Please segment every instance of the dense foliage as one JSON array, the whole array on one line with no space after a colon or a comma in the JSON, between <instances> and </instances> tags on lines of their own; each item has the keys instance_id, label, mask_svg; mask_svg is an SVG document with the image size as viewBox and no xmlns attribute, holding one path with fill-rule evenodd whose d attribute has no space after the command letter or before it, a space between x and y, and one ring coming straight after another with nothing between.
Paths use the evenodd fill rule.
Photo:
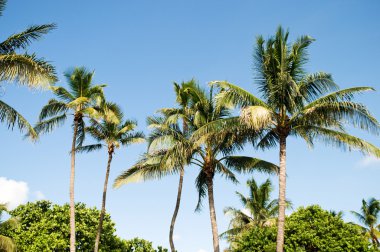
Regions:
<instances>
[{"instance_id":1,"label":"dense foliage","mask_svg":"<svg viewBox=\"0 0 380 252\"><path fill-rule=\"evenodd\" d=\"M66 204L62 206L53 204L48 201L39 201L34 203L29 203L20 206L9 213L13 216L17 216L20 220L20 224L18 228L10 231L10 235L16 243L18 251L26 251L30 252L37 251L69 251L69 206ZM100 212L95 208L88 208L81 202L76 205L77 216L76 214L77 228L76 236L77 240L76 246L78 251L92 251ZM109 215L105 216L102 238L102 247L103 251L117 251L122 246L122 242L115 234L115 225L111 220Z\"/></svg>"},{"instance_id":2,"label":"dense foliage","mask_svg":"<svg viewBox=\"0 0 380 252\"><path fill-rule=\"evenodd\" d=\"M48 201L37 201L39 202L29 203L20 206L10 212L11 216L19 218L20 222L17 228L7 230L3 233L13 238L17 247L17 251L37 252L44 251L69 251L69 205L66 204L62 206L54 204ZM95 208L88 208L83 202L76 204L76 247L77 251L92 251L98 225L100 211ZM100 251L107 252L155 252L150 242L136 238L129 241L123 240L116 236L115 231L115 225L111 220L110 215L106 214L104 218L103 227L101 238ZM166 251L159 248L157 251Z\"/></svg>"},{"instance_id":3,"label":"dense foliage","mask_svg":"<svg viewBox=\"0 0 380 252\"><path fill-rule=\"evenodd\" d=\"M123 251L134 252L167 252L168 250L161 247L160 246L156 249L153 248L152 242L147 241L139 238L135 238L127 241L123 241L125 246Z\"/></svg>"},{"instance_id":4,"label":"dense foliage","mask_svg":"<svg viewBox=\"0 0 380 252\"><path fill-rule=\"evenodd\" d=\"M310 206L305 208L300 208L286 219L285 234L285 251L307 252L320 251L330 252L351 251L375 251L370 248L370 244L366 238L361 234L361 230L356 226L345 222L341 219L339 215L335 215L328 211L322 209L318 206ZM231 248L233 252L248 251L276 251L276 227L268 227L264 228L254 227L235 240L235 248Z\"/></svg>"}]
</instances>

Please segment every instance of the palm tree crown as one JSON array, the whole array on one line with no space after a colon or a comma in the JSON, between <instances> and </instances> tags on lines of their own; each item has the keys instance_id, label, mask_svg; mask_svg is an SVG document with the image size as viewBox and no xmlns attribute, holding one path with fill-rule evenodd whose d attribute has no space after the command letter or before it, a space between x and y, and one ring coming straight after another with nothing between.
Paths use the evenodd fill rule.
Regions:
<instances>
[{"instance_id":1,"label":"palm tree crown","mask_svg":"<svg viewBox=\"0 0 380 252\"><path fill-rule=\"evenodd\" d=\"M65 75L69 88L68 90L63 87L51 87L52 91L58 99L53 99L49 100L48 104L43 107L40 113L39 121L35 127L35 130L39 133L46 133L51 131L56 127L62 125L69 115L73 115L74 121L78 123L78 135L76 139L77 145L81 146L84 140L85 135L84 132L85 124L84 117L88 117L99 116L95 108L101 97L103 97L103 89L106 85L93 85L92 80L94 73L83 67L79 67L66 72Z\"/></svg>"},{"instance_id":2,"label":"palm tree crown","mask_svg":"<svg viewBox=\"0 0 380 252\"><path fill-rule=\"evenodd\" d=\"M70 251L75 252L76 247L75 246L75 210L74 191L75 169L75 155L77 148L81 147L85 138L85 122L84 117L98 117L101 115L96 108L103 99L103 87L106 85L93 85L92 81L94 73L89 71L83 67L79 67L65 73L69 87L69 90L62 87L52 87L52 91L60 100L52 99L42 109L40 113L39 121L35 127L36 133L43 133L52 131L56 127L62 125L69 115L73 115L73 136L71 150L70 192Z\"/></svg>"},{"instance_id":3,"label":"palm tree crown","mask_svg":"<svg viewBox=\"0 0 380 252\"><path fill-rule=\"evenodd\" d=\"M21 85L25 85L31 88L46 88L57 81L55 69L51 64L43 59L37 58L35 54L30 54L24 53L22 54L16 53L20 50L25 50L35 39L36 41L56 27L55 24L46 24L42 25L36 25L28 27L25 31L12 35L0 43L0 82L14 82ZM16 124L20 130L25 130L31 138L36 138L37 135L33 128L25 118L17 111L9 105L0 100L0 122L4 123L8 128L13 129ZM6 0L0 0L0 15L1 17L6 4Z\"/></svg>"},{"instance_id":4,"label":"palm tree crown","mask_svg":"<svg viewBox=\"0 0 380 252\"><path fill-rule=\"evenodd\" d=\"M379 221L380 213L380 201L375 199L376 198L370 198L368 201L362 200L362 204L361 211L359 212L351 211L351 212L359 221L364 226L360 226L363 230L364 234L370 239L375 247L380 247L379 236L380 238L380 225Z\"/></svg>"},{"instance_id":5,"label":"palm tree crown","mask_svg":"<svg viewBox=\"0 0 380 252\"><path fill-rule=\"evenodd\" d=\"M237 191L236 193L244 209L237 209L232 207L228 207L224 209L225 214L232 217L229 227L230 229L223 233L221 236L226 238L231 243L231 247L233 247L237 236L246 230L253 226L263 227L275 225L278 212L278 199L271 200L270 195L273 190L272 182L268 179L262 184L259 186L253 178L247 181L247 185L249 188L249 195L245 196ZM291 207L290 201L287 201L287 206Z\"/></svg>"},{"instance_id":6,"label":"palm tree crown","mask_svg":"<svg viewBox=\"0 0 380 252\"><path fill-rule=\"evenodd\" d=\"M348 124L375 134L379 134L379 123L369 112L364 105L353 101L354 95L374 89L370 87L354 87L340 90L333 80L330 74L321 72L313 74L307 74L304 68L308 60L307 48L315 40L308 36L301 36L293 44L289 44L288 39L289 33L279 27L275 36L270 38L266 42L260 35L257 39L254 58L256 78L255 79L261 98L237 86L225 81L215 81L210 84L220 87L221 92L218 96L218 104L225 106L235 105L242 108L240 117L235 119L254 131L259 131L262 136L256 143L258 148L265 149L280 145L279 205L277 252L283 252L284 236L286 176L286 141L288 136L294 136L303 138L312 147L316 139L327 144L347 150L354 148L380 157L380 150L375 146L346 132L344 126ZM219 128L224 125L231 125L226 122L218 122L217 125L208 126L201 131L206 134L212 128Z\"/></svg>"},{"instance_id":7,"label":"palm tree crown","mask_svg":"<svg viewBox=\"0 0 380 252\"><path fill-rule=\"evenodd\" d=\"M96 144L78 147L76 151L92 151L103 147L104 145L107 149L108 155L108 160L104 184L102 202L101 211L98 228L95 241L94 252L99 251L100 239L103 226L103 221L105 214L106 198L111 165L112 159L116 149L122 146L126 146L134 143L138 143L144 141L144 135L140 132L134 132L135 127L138 126L136 122L129 120L123 121L123 114L119 106L114 103L102 101L96 109L99 111L102 117L100 121L91 118L91 126L84 129L100 144Z\"/></svg>"}]
</instances>

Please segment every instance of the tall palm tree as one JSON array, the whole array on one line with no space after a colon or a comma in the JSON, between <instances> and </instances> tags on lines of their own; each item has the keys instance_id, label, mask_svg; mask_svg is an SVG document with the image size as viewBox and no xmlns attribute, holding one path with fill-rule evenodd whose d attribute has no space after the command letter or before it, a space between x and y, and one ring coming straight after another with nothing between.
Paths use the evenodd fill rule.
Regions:
<instances>
[{"instance_id":1,"label":"tall palm tree","mask_svg":"<svg viewBox=\"0 0 380 252\"><path fill-rule=\"evenodd\" d=\"M251 172L256 170L269 173L275 173L277 170L277 166L265 161L250 157L242 156L232 156L234 152L242 149L246 139L241 137L244 131L240 129L236 132L235 128L225 128L212 134L208 134L207 137L200 136L200 138L192 137L192 141L198 146L193 164L199 167L200 171L196 180L196 185L199 195L198 205L196 209L200 211L202 204L202 199L207 195L208 197L209 209L212 231L214 252L220 251L217 224L214 200L214 178L216 174L220 174L229 180L236 183L238 182L235 176L234 172ZM197 86L188 89L191 96L192 109L194 107L194 126L198 129L210 123L230 117L230 112L228 108L224 106L216 106L215 101L215 94L212 87L208 92ZM199 135L196 130L192 135Z\"/></svg>"},{"instance_id":2,"label":"tall palm tree","mask_svg":"<svg viewBox=\"0 0 380 252\"><path fill-rule=\"evenodd\" d=\"M123 114L119 106L113 103L107 102L102 106L101 111L102 119L99 121L91 119L91 126L86 128L85 131L89 133L96 141L100 142L99 144L95 144L79 147L77 151L92 151L103 147L107 148L108 158L104 183L101 210L94 248L94 252L99 251L100 236L101 236L103 221L105 214L106 198L111 165L112 160L116 149L120 148L120 146L127 146L134 143L142 142L145 140L142 132L136 132L134 131L137 125L136 122L129 120L123 120Z\"/></svg>"},{"instance_id":3,"label":"tall palm tree","mask_svg":"<svg viewBox=\"0 0 380 252\"><path fill-rule=\"evenodd\" d=\"M359 225L362 229L364 234L371 240L373 244L376 248L380 247L380 241L379 243L380 233L380 223L378 223L380 215L380 201L375 199L376 198L370 198L368 201L362 200L362 204L361 211L359 212L351 211L351 213L364 225Z\"/></svg>"},{"instance_id":4,"label":"tall palm tree","mask_svg":"<svg viewBox=\"0 0 380 252\"><path fill-rule=\"evenodd\" d=\"M175 222L179 211L181 199L185 166L189 164L193 151L191 147L191 143L188 140L190 134L193 128L192 119L192 108L190 108L190 99L189 88L196 85L194 79L187 82L183 82L180 84L174 83L174 89L176 96L176 101L179 106L178 108L165 108L159 110L161 114L159 117L152 117L148 118L149 127L153 128L153 132L148 139L148 155L146 155L142 158L146 163L149 158L149 167L152 168L151 163L152 159L161 161L155 164L160 167L163 172L171 169L175 170L179 170L179 182L175 207L170 225L169 234L169 241L172 252L176 251L173 238ZM128 182L128 176L119 176L117 180L117 184L126 183ZM180 119L182 122L182 129L178 123L177 123ZM137 166L141 166L142 161L140 160Z\"/></svg>"},{"instance_id":5,"label":"tall palm tree","mask_svg":"<svg viewBox=\"0 0 380 252\"><path fill-rule=\"evenodd\" d=\"M221 88L221 92L218 96L218 105L234 105L242 108L240 117L233 120L242 122L242 125L249 126L254 131L260 131L263 136L257 143L258 148L265 149L280 145L279 203L278 230L277 241L277 252L283 252L284 237L286 174L286 146L288 136L301 136L311 147L316 139L344 150L353 148L358 149L365 153L370 153L380 157L380 150L375 146L349 134L344 129L344 124L349 124L372 133L379 133L379 123L369 112L363 104L353 102L354 95L360 93L374 90L369 87L356 87L339 90L330 74L321 72L313 74L307 74L303 68L308 61L307 49L314 40L308 36L301 36L293 44L289 44L288 39L289 33L279 27L275 36L265 41L262 36L258 36L254 57L256 78L255 78L261 98L237 86L225 81L217 81L210 83ZM214 128L218 129L222 122L203 128L202 133L210 131ZM224 122L224 126L232 124Z\"/></svg>"},{"instance_id":6,"label":"tall palm tree","mask_svg":"<svg viewBox=\"0 0 380 252\"><path fill-rule=\"evenodd\" d=\"M151 118L150 123L151 127L155 127L159 130L152 132L153 136L147 154L132 167L121 174L115 181L115 186L117 187L125 183L141 179L146 179L159 178L165 175L175 173L180 171L183 163L191 164L199 167L200 171L196 181L196 186L199 193L199 198L196 210L200 210L203 198L208 194L210 210L210 216L212 227L214 251L219 251L219 243L215 210L213 191L213 181L214 175L218 173L232 181L238 182L233 171L242 172L250 172L256 170L272 173L277 171L277 166L261 160L249 157L241 156L231 156L234 150L241 149L243 143L236 133L226 130L214 135L208 139L206 145L202 144L205 139L186 138L179 129L180 128L177 123L168 124L164 122L172 121L166 117L177 117L176 113L172 113L168 111L163 111L167 116L156 118ZM189 107L192 114L189 127L197 128L211 121L226 117L229 113L227 108L222 108L216 109L214 102L214 94L212 90L208 93L197 85L191 87L187 87L187 91L190 95Z\"/></svg>"},{"instance_id":7,"label":"tall palm tree","mask_svg":"<svg viewBox=\"0 0 380 252\"><path fill-rule=\"evenodd\" d=\"M131 182L136 182L136 180L159 179L165 176L180 173L180 178L177 193L177 198L175 208L170 225L169 240L172 251L176 251L174 246L173 235L175 221L179 210L183 183L184 171L184 167L192 162L192 157L194 154L194 145L190 142L178 123L168 123L168 117L161 114L161 116L149 117L148 122L149 127L153 129L147 140L148 140L148 151L136 164L117 177L114 186L119 187L124 184L127 184Z\"/></svg>"},{"instance_id":8,"label":"tall palm tree","mask_svg":"<svg viewBox=\"0 0 380 252\"><path fill-rule=\"evenodd\" d=\"M5 221L1 221L3 212L8 212L6 204L0 204L0 233L2 233L2 230L7 230L10 228L14 228L18 226L19 225L19 221L16 217L12 217ZM2 251L11 252L16 251L16 245L12 239L13 238L0 234L0 250Z\"/></svg>"},{"instance_id":9,"label":"tall palm tree","mask_svg":"<svg viewBox=\"0 0 380 252\"><path fill-rule=\"evenodd\" d=\"M57 96L58 100L52 98L42 109L39 117L39 121L35 127L36 133L44 133L52 131L54 128L63 124L69 115L73 115L73 134L71 150L70 192L70 251L75 252L75 209L74 192L75 170L75 154L77 146L82 146L85 136L85 124L84 117L90 117L99 116L96 109L94 108L99 97L103 97L103 88L106 85L94 85L92 82L94 72L89 71L83 67L78 67L65 73L69 87L68 90L62 87L52 87L53 93Z\"/></svg>"},{"instance_id":10,"label":"tall palm tree","mask_svg":"<svg viewBox=\"0 0 380 252\"><path fill-rule=\"evenodd\" d=\"M237 235L239 235L242 231L246 230L250 227L255 226L262 227L275 225L276 219L278 215L278 199L271 200L270 195L273 190L272 182L268 179L262 184L259 186L253 178L247 181L247 185L249 188L249 196L245 196L237 191L236 193L244 209L244 210L228 207L224 209L224 214L232 216L229 227L231 228L220 236L227 238L232 243ZM290 201L287 201L288 207L292 207Z\"/></svg>"},{"instance_id":11,"label":"tall palm tree","mask_svg":"<svg viewBox=\"0 0 380 252\"><path fill-rule=\"evenodd\" d=\"M0 81L13 82L33 88L45 88L57 81L55 70L53 66L43 59L39 59L33 54L29 54L25 53L21 54L17 53L18 50L25 49L35 40L39 39L56 27L55 24L45 24L43 25L36 25L28 27L25 31L12 35L2 42L0 44ZM33 138L37 138L37 135L33 128L25 118L11 106L0 100L0 122L5 124L8 128L13 129L16 124L20 130L24 130ZM6 0L0 0L0 15L1 17L6 5Z\"/></svg>"},{"instance_id":12,"label":"tall palm tree","mask_svg":"<svg viewBox=\"0 0 380 252\"><path fill-rule=\"evenodd\" d=\"M160 111L168 117L166 121L170 122L176 122L180 117L182 120L182 134L184 138L183 140L186 141L191 133L189 130L189 124L192 124L192 115L191 110L193 109L189 107L190 99L189 88L196 86L195 80L192 79L188 82L183 82L180 84L174 83L174 88L176 96L176 101L180 108L170 109L163 109ZM169 241L172 252L176 251L173 238L174 232L174 228L180 205L183 184L184 174L184 167L188 164L189 158L188 156L187 158L183 159L183 163L179 164L180 168L180 175L177 193L176 203L175 207L171 221L169 233ZM174 116L174 121L172 119ZM172 151L168 153L173 153ZM186 153L191 153L190 151ZM186 155L185 153L181 155Z\"/></svg>"}]
</instances>

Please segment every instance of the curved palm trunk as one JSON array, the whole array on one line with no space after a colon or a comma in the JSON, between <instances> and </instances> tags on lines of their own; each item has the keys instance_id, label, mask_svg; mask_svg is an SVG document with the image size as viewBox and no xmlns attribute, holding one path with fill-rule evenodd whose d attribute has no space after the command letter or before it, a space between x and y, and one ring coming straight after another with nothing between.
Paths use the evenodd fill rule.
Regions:
<instances>
[{"instance_id":1,"label":"curved palm trunk","mask_svg":"<svg viewBox=\"0 0 380 252\"><path fill-rule=\"evenodd\" d=\"M280 135L280 151L279 155L280 159L280 163L279 186L279 206L278 223L277 240L277 244L276 251L279 252L283 252L284 242L285 217L286 202L286 198L285 194L286 190L286 137L281 137Z\"/></svg>"},{"instance_id":2,"label":"curved palm trunk","mask_svg":"<svg viewBox=\"0 0 380 252\"><path fill-rule=\"evenodd\" d=\"M219 241L217 225L215 209L214 203L213 186L213 178L210 176L208 176L207 179L208 197L209 203L209 207L211 223L212 228L213 242L214 252L219 252L220 250L219 245Z\"/></svg>"},{"instance_id":3,"label":"curved palm trunk","mask_svg":"<svg viewBox=\"0 0 380 252\"><path fill-rule=\"evenodd\" d=\"M110 171L111 164L113 156L114 149L113 146L110 146L108 152L108 161L107 166L105 179L104 184L102 202L101 212L100 216L98 228L96 237L95 242L94 252L98 252L99 248L100 238L102 230L102 226L105 214L106 196L107 192L108 182Z\"/></svg>"},{"instance_id":4,"label":"curved palm trunk","mask_svg":"<svg viewBox=\"0 0 380 252\"><path fill-rule=\"evenodd\" d=\"M70 252L75 252L76 249L75 244L76 240L75 233L75 210L74 191L75 171L75 156L76 140L78 128L78 118L74 118L74 130L72 143L71 154L71 161L70 182Z\"/></svg>"},{"instance_id":5,"label":"curved palm trunk","mask_svg":"<svg viewBox=\"0 0 380 252\"><path fill-rule=\"evenodd\" d=\"M183 185L184 169L182 168L180 172L180 176L178 188L176 204L174 212L172 218L170 226L169 239L171 251L173 252L177 251L175 249L173 238L174 229L175 223L179 209L180 205L182 190Z\"/></svg>"}]
</instances>

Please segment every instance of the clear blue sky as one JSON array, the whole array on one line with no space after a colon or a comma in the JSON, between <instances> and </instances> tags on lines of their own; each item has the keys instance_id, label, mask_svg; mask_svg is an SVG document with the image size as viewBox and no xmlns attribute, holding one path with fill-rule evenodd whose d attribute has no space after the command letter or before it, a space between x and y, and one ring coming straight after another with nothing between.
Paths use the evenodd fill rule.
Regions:
<instances>
[{"instance_id":1,"label":"clear blue sky","mask_svg":"<svg viewBox=\"0 0 380 252\"><path fill-rule=\"evenodd\" d=\"M256 36L261 34L265 37L272 35L279 24L290 29L292 40L302 34L312 35L317 41L311 46L309 72L322 71L332 73L336 81L342 88L357 85L370 85L380 90L379 78L380 36L379 1L215 1L120 1L52 1L46 0L34 1L10 0L4 13L0 19L1 39L30 25L55 22L59 28L28 49L53 62L61 79L58 85L65 85L62 73L70 67L83 65L96 71L95 83L108 83L106 91L108 98L120 104L128 117L138 120L140 130L147 132L145 118L160 108L174 106L173 82L196 78L202 86L210 81L223 79L252 90L252 50ZM363 198L373 197L380 198L379 184L380 164L377 160L366 159L358 152L345 153L319 144L312 151L299 139L291 139L288 145L288 198L292 200L295 206L318 204L327 209L344 210L347 221L353 219L348 210L358 210ZM10 179L27 182L30 190L29 200L34 200L37 191L42 192L48 200L61 204L69 201L69 151L72 131L69 123L49 135L43 136L36 145L24 140L18 131L8 131L4 126L0 126L1 144L1 176ZM110 188L107 207L117 225L117 232L122 238L142 237L168 247L168 228L175 201L178 177L174 176L157 181L129 185L117 190ZM194 187L195 168L189 168L185 176L183 199L175 232L177 238L176 245L180 252L211 251L212 243L210 223L206 203L203 213L194 213L197 197ZM99 206L106 162L106 152L102 152L78 157L77 165L76 188L76 200L84 202L90 206ZM6 94L1 98L19 110L32 122L36 121L40 109L52 96L47 92L38 92L4 84ZM223 208L227 206L240 207L233 191L246 192L245 181L251 176L240 176L241 184L236 186L217 177L215 197L220 233L226 230L229 219L223 215ZM123 170L133 164L145 148L145 144L118 150L112 166L111 181ZM364 95L360 99L380 119L379 92ZM248 147L246 153L277 162L278 156L276 149L265 153L255 151ZM379 146L380 139L354 130L353 132ZM253 174L258 180L263 181L267 176ZM272 180L276 185L277 181L273 176Z\"/></svg>"}]
</instances>

